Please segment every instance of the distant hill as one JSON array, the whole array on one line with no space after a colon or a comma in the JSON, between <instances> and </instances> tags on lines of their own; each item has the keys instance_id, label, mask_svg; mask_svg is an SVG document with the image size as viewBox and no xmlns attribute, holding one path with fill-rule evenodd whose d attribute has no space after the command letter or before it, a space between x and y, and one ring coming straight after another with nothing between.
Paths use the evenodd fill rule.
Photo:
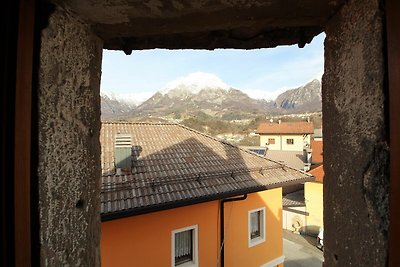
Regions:
<instances>
[{"instance_id":1,"label":"distant hill","mask_svg":"<svg viewBox=\"0 0 400 267\"><path fill-rule=\"evenodd\" d=\"M253 99L240 90L226 85L223 81L213 74L199 73L195 73L188 76L175 80L171 82L140 105L136 106L106 95L102 96L102 119L144 118L149 117L168 117L178 119L183 119L198 116L199 112L203 116L207 116L224 120L234 120L252 118L259 116L321 111L321 85L318 80L314 80L301 87L289 90L279 95L275 101L269 101L262 99Z\"/></svg>"},{"instance_id":2,"label":"distant hill","mask_svg":"<svg viewBox=\"0 0 400 267\"><path fill-rule=\"evenodd\" d=\"M126 117L130 115L136 107L134 104L125 102L119 99L118 99L111 95L108 95L103 93L100 95L101 99L101 119L104 120L108 120L121 119Z\"/></svg>"},{"instance_id":3,"label":"distant hill","mask_svg":"<svg viewBox=\"0 0 400 267\"><path fill-rule=\"evenodd\" d=\"M189 88L181 86L164 94L158 92L149 99L136 108L134 112L136 116L144 116L148 115L157 116L174 116L185 117L196 114L200 111L210 116L228 119L238 119L246 117L252 114L263 113L274 108L274 103L263 100L259 100L253 99L239 90L232 88L227 89L215 88L205 88L196 93L192 93Z\"/></svg>"},{"instance_id":4,"label":"distant hill","mask_svg":"<svg viewBox=\"0 0 400 267\"><path fill-rule=\"evenodd\" d=\"M275 106L286 111L307 112L313 112L322 110L322 106L321 85L320 80L315 79L303 86L293 89L287 91L279 95L275 101Z\"/></svg>"}]
</instances>

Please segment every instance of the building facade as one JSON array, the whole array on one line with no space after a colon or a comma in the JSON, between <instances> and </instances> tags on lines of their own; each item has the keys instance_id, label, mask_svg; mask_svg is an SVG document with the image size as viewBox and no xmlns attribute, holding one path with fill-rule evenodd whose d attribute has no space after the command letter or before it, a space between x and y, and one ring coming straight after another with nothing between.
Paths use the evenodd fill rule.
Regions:
<instances>
[{"instance_id":1,"label":"building facade","mask_svg":"<svg viewBox=\"0 0 400 267\"><path fill-rule=\"evenodd\" d=\"M307 232L314 235L318 234L320 228L324 228L323 213L323 181L324 173L323 166L322 164L308 172L315 177L315 181L306 182L304 186L304 195L305 199L306 209L308 213L307 220Z\"/></svg>"},{"instance_id":2,"label":"building facade","mask_svg":"<svg viewBox=\"0 0 400 267\"><path fill-rule=\"evenodd\" d=\"M101 134L103 174L102 178L101 207L102 226L101 253L102 266L262 266L267 267L282 266L284 259L282 249L282 186L314 180L312 176L300 171L239 148L183 126L175 124L123 123L103 123Z\"/></svg>"},{"instance_id":3,"label":"building facade","mask_svg":"<svg viewBox=\"0 0 400 267\"><path fill-rule=\"evenodd\" d=\"M102 222L101 257L103 266L179 266L175 242L179 234L188 231L192 231L190 241L192 245L192 251L187 250L188 261L181 266L218 266L222 256L221 251L219 213L220 201L216 200L209 202L176 208L108 221ZM281 190L280 188L249 194L247 199L225 204L225 256L225 266L239 267L244 266L283 266L282 235L281 227L282 215ZM252 216L257 212L261 212L260 223L260 232L258 237L252 236L251 229Z\"/></svg>"},{"instance_id":4,"label":"building facade","mask_svg":"<svg viewBox=\"0 0 400 267\"><path fill-rule=\"evenodd\" d=\"M305 149L310 148L311 140L311 136L314 131L312 123L304 122L281 122L280 120L277 122L273 122L273 121L261 123L258 128L256 132L260 138L260 146L266 147L270 150L295 151L302 151Z\"/></svg>"}]
</instances>

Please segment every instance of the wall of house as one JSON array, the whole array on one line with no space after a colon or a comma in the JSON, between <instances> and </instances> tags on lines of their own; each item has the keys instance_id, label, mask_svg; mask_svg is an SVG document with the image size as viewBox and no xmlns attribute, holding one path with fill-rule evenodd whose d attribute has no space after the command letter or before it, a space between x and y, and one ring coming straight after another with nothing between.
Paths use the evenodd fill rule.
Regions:
<instances>
[{"instance_id":1,"label":"wall of house","mask_svg":"<svg viewBox=\"0 0 400 267\"><path fill-rule=\"evenodd\" d=\"M268 135L260 134L260 146L264 147L268 147L268 149L273 150L281 150L281 139L280 135ZM275 144L273 144L265 145L268 143L268 139L271 138L275 139Z\"/></svg>"},{"instance_id":2,"label":"wall of house","mask_svg":"<svg viewBox=\"0 0 400 267\"><path fill-rule=\"evenodd\" d=\"M297 223L298 222L300 227L299 231L304 231L306 226L307 218L307 217L304 213L306 212L306 208L305 206L303 207L291 207L287 209L283 209L282 214L282 227L287 230L294 231L295 229L293 225Z\"/></svg>"},{"instance_id":3,"label":"wall of house","mask_svg":"<svg viewBox=\"0 0 400 267\"><path fill-rule=\"evenodd\" d=\"M99 248L100 238L100 158L100 145L99 141L100 127L100 98L99 94L102 52L102 41L92 34L89 25L85 24L68 13L57 9L50 17L47 27L42 31L40 58L38 96L38 154L39 209L40 215L40 256L41 266L99 266L100 262Z\"/></svg>"},{"instance_id":4,"label":"wall of house","mask_svg":"<svg viewBox=\"0 0 400 267\"><path fill-rule=\"evenodd\" d=\"M305 143L310 144L310 134L303 138L303 135L272 135L260 134L260 146L267 147L271 150L275 150L294 151L303 151ZM266 143L268 143L268 138L274 138L275 140L275 144L273 145L269 145L267 146ZM294 139L294 144L292 145L288 145L286 139Z\"/></svg>"},{"instance_id":5,"label":"wall of house","mask_svg":"<svg viewBox=\"0 0 400 267\"><path fill-rule=\"evenodd\" d=\"M218 256L219 246L218 240L219 236L219 201L213 201L200 204L183 207L110 221L102 223L101 252L101 262L103 267L112 266L171 266L171 232L174 230L194 225L198 225L199 266L216 266Z\"/></svg>"},{"instance_id":6,"label":"wall of house","mask_svg":"<svg viewBox=\"0 0 400 267\"><path fill-rule=\"evenodd\" d=\"M304 140L303 135L282 135L282 150L287 151L303 151L304 147ZM294 139L294 144L291 145L287 144L287 139Z\"/></svg>"},{"instance_id":7,"label":"wall of house","mask_svg":"<svg viewBox=\"0 0 400 267\"><path fill-rule=\"evenodd\" d=\"M331 18L326 27L325 52L325 69L322 82L324 154L324 202L325 266L386 266L387 262L388 240L387 240L389 221L388 214L389 158L388 143L387 98L386 72L385 68L384 23L383 1L377 0L366 1L362 0L350 0Z\"/></svg>"},{"instance_id":8,"label":"wall of house","mask_svg":"<svg viewBox=\"0 0 400 267\"><path fill-rule=\"evenodd\" d=\"M282 256L283 255L282 226L282 192L281 188L277 188L248 195L248 198L244 201L230 202L225 204L225 228L226 232L225 237L225 266L233 267L252 266L261 266ZM265 242L249 248L248 243L248 211L263 207L266 207L266 238Z\"/></svg>"},{"instance_id":9,"label":"wall of house","mask_svg":"<svg viewBox=\"0 0 400 267\"><path fill-rule=\"evenodd\" d=\"M214 201L141 215L108 221L102 223L101 252L101 266L171 266L171 235L172 231L178 229L194 225L198 225L199 266L216 266L220 249L219 201ZM226 232L225 251L225 266L259 266L282 256L282 243L281 188L248 195L248 200L225 203L225 228ZM260 207L266 207L266 242L250 248L248 246L248 211Z\"/></svg>"},{"instance_id":10,"label":"wall of house","mask_svg":"<svg viewBox=\"0 0 400 267\"><path fill-rule=\"evenodd\" d=\"M304 186L304 194L306 206L306 209L309 214L307 217L306 224L307 222L306 231L307 233L313 235L317 235L321 227L323 227L323 184L316 182L306 182Z\"/></svg>"}]
</instances>

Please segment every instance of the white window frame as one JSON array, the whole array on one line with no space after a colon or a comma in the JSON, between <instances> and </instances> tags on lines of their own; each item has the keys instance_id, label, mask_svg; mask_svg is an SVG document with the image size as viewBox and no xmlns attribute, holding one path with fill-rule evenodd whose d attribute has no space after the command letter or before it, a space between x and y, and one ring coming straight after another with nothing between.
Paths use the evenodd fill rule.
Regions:
<instances>
[{"instance_id":1,"label":"white window frame","mask_svg":"<svg viewBox=\"0 0 400 267\"><path fill-rule=\"evenodd\" d=\"M261 207L263 208L259 208L248 211L248 246L251 247L255 246L261 243L265 242L266 238L265 239L266 233L266 211L265 207ZM262 211L261 218L261 227L260 232L261 230L260 236L256 238L251 239L251 214L259 211Z\"/></svg>"},{"instance_id":2,"label":"white window frame","mask_svg":"<svg viewBox=\"0 0 400 267\"><path fill-rule=\"evenodd\" d=\"M175 234L178 233L190 230L193 230L192 240L193 252L193 260L189 262L184 263L180 265L177 266L182 267L198 267L199 262L198 255L198 225L194 225L190 226L174 230L171 233L171 267L175 267Z\"/></svg>"}]
</instances>

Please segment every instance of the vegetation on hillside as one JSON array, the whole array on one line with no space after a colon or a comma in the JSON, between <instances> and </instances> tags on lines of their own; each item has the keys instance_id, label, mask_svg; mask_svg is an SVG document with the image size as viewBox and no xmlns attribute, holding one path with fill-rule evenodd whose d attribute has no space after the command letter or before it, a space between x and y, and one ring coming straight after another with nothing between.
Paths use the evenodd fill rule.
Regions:
<instances>
[{"instance_id":1,"label":"vegetation on hillside","mask_svg":"<svg viewBox=\"0 0 400 267\"><path fill-rule=\"evenodd\" d=\"M198 111L192 116L183 117L180 113L172 114L171 116L163 117L150 116L139 118L131 118L130 121L135 121L156 123L177 122L183 125L201 132L215 137L222 138L237 145L246 146L259 146L259 137L254 135L255 132L260 123L268 121L272 118L275 122L280 118L283 122L296 121L303 121L308 119L314 123L314 128L322 128L322 113L305 114L277 115L273 115L267 116L263 115L259 115L252 118L237 118L231 119L230 115L228 121L221 118L211 116L202 111Z\"/></svg>"}]
</instances>

